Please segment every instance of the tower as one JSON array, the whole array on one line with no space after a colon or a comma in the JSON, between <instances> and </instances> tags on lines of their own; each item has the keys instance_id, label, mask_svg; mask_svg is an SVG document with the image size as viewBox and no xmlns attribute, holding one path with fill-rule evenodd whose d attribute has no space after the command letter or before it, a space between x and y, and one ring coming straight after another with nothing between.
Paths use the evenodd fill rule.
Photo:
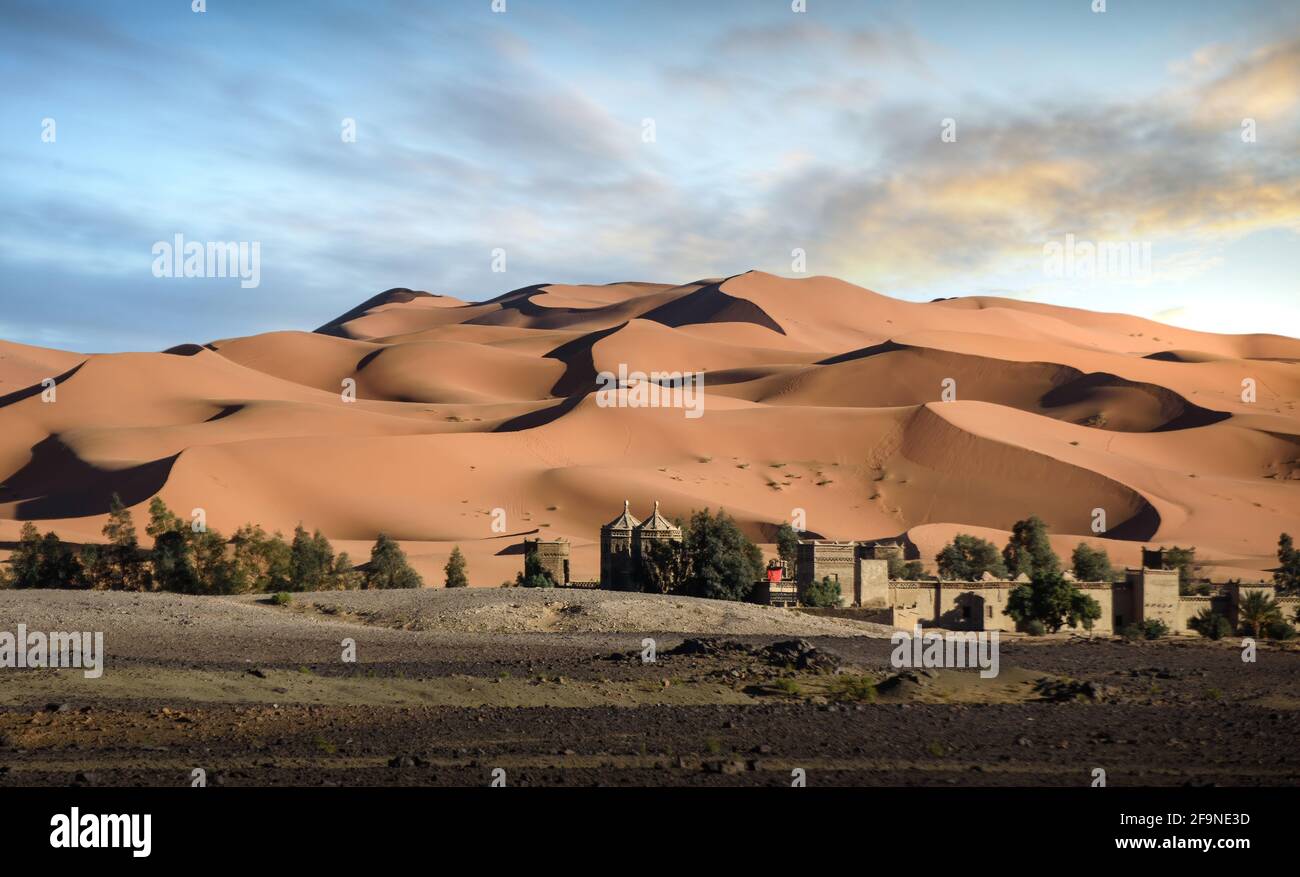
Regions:
<instances>
[{"instance_id":1,"label":"tower","mask_svg":"<svg viewBox=\"0 0 1300 877\"><path fill-rule=\"evenodd\" d=\"M660 514L660 504L657 499L654 504L652 515L643 522L633 528L633 551L634 557L639 565L650 543L658 541L671 541L680 542L682 538L682 530L670 522Z\"/></svg>"},{"instance_id":2,"label":"tower","mask_svg":"<svg viewBox=\"0 0 1300 877\"><path fill-rule=\"evenodd\" d=\"M600 548L600 572L601 588L609 590L633 590L637 588L636 561L633 545L634 530L642 523L630 513L630 502L625 500L624 510L617 518L601 527Z\"/></svg>"},{"instance_id":3,"label":"tower","mask_svg":"<svg viewBox=\"0 0 1300 877\"><path fill-rule=\"evenodd\" d=\"M552 540L524 539L525 569L527 571L527 558L534 557L543 569L557 585L567 585L570 580L569 569L570 547L567 540L561 539Z\"/></svg>"}]
</instances>

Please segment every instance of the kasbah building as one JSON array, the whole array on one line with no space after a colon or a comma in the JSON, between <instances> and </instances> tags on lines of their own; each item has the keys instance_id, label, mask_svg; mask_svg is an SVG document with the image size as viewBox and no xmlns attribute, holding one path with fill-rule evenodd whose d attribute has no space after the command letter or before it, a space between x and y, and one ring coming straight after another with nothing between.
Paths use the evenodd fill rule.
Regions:
<instances>
[{"instance_id":1,"label":"kasbah building","mask_svg":"<svg viewBox=\"0 0 1300 877\"><path fill-rule=\"evenodd\" d=\"M906 580L889 578L890 559L902 560L905 548L895 541L804 539L799 542L795 576L790 576L781 561L772 561L765 579L754 584L753 602L794 607L810 584L828 577L841 585L841 606L862 609L865 618L907 630L919 626L968 631L1015 631L1015 621L1004 612L1011 592L1029 579L997 579L986 573L982 581ZM1079 582L1067 572L1074 585L1097 601L1103 612L1092 628L1097 633L1112 633L1132 624L1159 619L1175 634L1192 634L1188 624L1204 607L1223 615L1236 627L1240 602L1245 593L1259 590L1276 599L1272 585L1235 583L1213 586L1209 595L1179 595L1179 571L1166 568L1165 549L1142 549L1142 567L1126 569L1124 582ZM681 543L682 531L661 514L658 501L644 522L634 515L626 500L621 514L600 528L600 580L579 580L571 577L568 540L524 539L524 554L536 558L558 587L638 591L639 571L647 544L661 539ZM1277 597L1288 617L1300 606L1300 597Z\"/></svg>"}]
</instances>

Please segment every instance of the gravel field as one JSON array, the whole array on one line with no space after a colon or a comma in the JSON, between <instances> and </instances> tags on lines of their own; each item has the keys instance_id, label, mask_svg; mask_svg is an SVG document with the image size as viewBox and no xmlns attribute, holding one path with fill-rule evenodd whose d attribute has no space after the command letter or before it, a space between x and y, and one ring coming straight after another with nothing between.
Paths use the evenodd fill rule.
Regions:
<instances>
[{"instance_id":1,"label":"gravel field","mask_svg":"<svg viewBox=\"0 0 1300 877\"><path fill-rule=\"evenodd\" d=\"M96 680L70 669L0 669L0 785L175 785L201 766L217 785L480 785L500 766L514 785L783 785L797 766L825 785L1087 785L1094 767L1106 768L1111 785L1293 785L1300 782L1294 719L1300 706L1300 651L1264 643L1254 664L1242 663L1238 643L1189 640L1132 643L1110 638L1005 639L999 677L983 681L974 671L894 671L885 627L750 606L631 594L486 590L298 594L283 608L261 598L46 591L0 592L0 630L91 630L105 633L106 671ZM646 637L655 640L656 661L641 660ZM355 642L356 661L343 660L344 639Z\"/></svg>"}]
</instances>

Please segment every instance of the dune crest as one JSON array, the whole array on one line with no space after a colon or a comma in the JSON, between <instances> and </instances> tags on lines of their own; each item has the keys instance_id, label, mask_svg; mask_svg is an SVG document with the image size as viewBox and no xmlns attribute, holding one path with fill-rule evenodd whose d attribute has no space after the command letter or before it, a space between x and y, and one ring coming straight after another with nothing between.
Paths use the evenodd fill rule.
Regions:
<instances>
[{"instance_id":1,"label":"dune crest","mask_svg":"<svg viewBox=\"0 0 1300 877\"><path fill-rule=\"evenodd\" d=\"M96 538L113 491L138 508L159 494L176 510L205 509L210 524L228 534L247 520L287 532L300 522L320 529L356 557L381 530L398 537L431 583L454 544L467 555L474 584L494 586L521 568L517 547L524 534L571 540L574 576L595 575L597 529L627 498L640 509L659 499L670 518L721 505L757 540L769 542L777 525L802 508L809 532L828 538L910 537L930 560L944 538L963 531L1002 538L1016 520L1036 513L1048 521L1063 552L1082 539L1104 544L1118 563L1135 563L1142 543L1196 545L1200 556L1236 576L1269 570L1278 534L1300 519L1300 340L1268 335L1231 336L1187 331L1132 317L985 297L907 303L827 276L792 279L749 273L685 283L536 284L479 303L402 288L383 291L311 332L283 331L137 354L85 355L0 343L0 543L12 540L25 519L77 541ZM700 417L672 407L610 407L595 391L620 366L629 372L704 373ZM1096 508L1106 510L1107 533L1090 530ZM42 400L45 378L56 381L57 402ZM1253 402L1242 396L1247 378L1256 390Z\"/></svg>"}]
</instances>

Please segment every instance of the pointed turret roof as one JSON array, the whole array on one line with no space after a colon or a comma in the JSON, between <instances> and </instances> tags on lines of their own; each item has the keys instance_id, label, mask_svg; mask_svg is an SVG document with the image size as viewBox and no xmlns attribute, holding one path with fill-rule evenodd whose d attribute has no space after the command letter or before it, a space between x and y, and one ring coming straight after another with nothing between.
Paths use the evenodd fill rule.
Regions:
<instances>
[{"instance_id":1,"label":"pointed turret roof","mask_svg":"<svg viewBox=\"0 0 1300 877\"><path fill-rule=\"evenodd\" d=\"M659 510L660 504L657 499L654 504L654 508L651 517L639 525L637 528L643 532L649 531L656 532L676 532L680 529L674 525L661 515Z\"/></svg>"},{"instance_id":2,"label":"pointed turret roof","mask_svg":"<svg viewBox=\"0 0 1300 877\"><path fill-rule=\"evenodd\" d=\"M612 521L605 525L602 529L606 529L631 530L639 526L641 522L630 513L630 502L626 499L622 514Z\"/></svg>"}]
</instances>

